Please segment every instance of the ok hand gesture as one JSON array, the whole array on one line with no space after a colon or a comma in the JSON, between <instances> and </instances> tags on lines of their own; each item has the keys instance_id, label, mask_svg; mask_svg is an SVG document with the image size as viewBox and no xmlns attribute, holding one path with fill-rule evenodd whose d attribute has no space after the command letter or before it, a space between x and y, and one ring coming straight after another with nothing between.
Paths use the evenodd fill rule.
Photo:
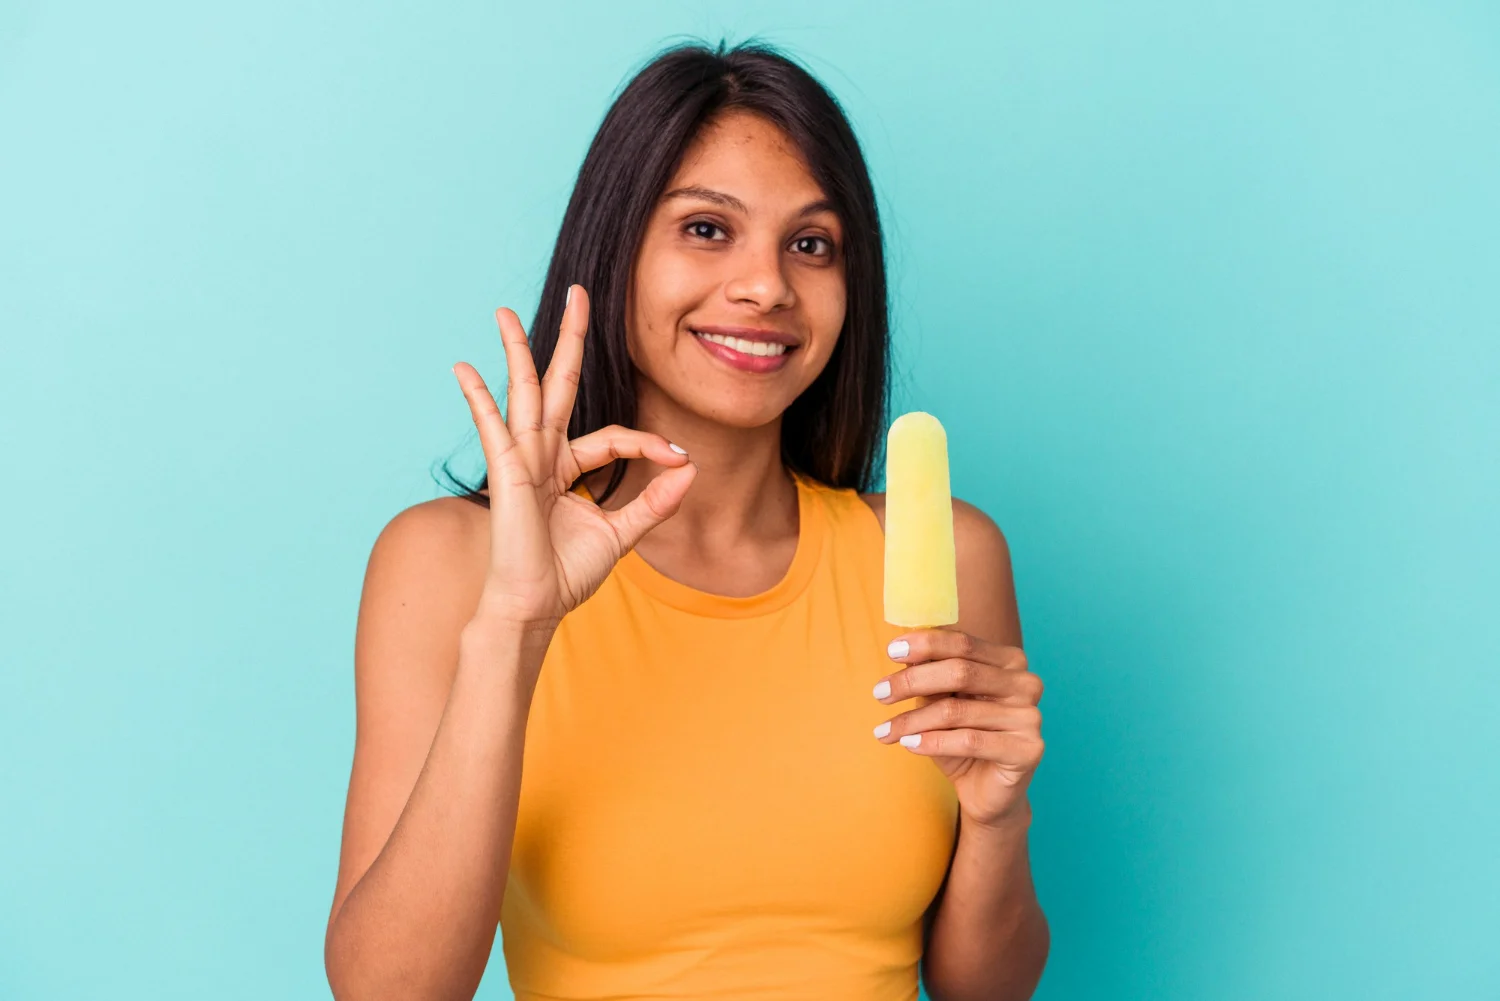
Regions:
<instances>
[{"instance_id":1,"label":"ok hand gesture","mask_svg":"<svg viewBox=\"0 0 1500 1001\"><path fill-rule=\"evenodd\" d=\"M590 300L582 286L573 285L562 318L558 343L544 378L539 382L526 334L515 312L505 307L496 311L508 368L507 408L504 418L479 373L465 361L453 366L479 433L487 465L491 536L489 566L476 617L530 626L551 626L597 590L613 566L651 529L675 513L696 474L696 466L663 436L612 425L568 441L567 431L580 377ZM638 496L618 510L608 511L569 490L583 472L601 467L615 458L644 458L668 468L655 476Z\"/></svg>"}]
</instances>

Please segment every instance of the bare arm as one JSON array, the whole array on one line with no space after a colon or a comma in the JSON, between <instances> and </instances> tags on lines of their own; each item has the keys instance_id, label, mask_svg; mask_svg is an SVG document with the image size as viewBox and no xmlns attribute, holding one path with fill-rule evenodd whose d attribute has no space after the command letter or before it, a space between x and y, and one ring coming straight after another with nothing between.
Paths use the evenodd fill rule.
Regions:
<instances>
[{"instance_id":1,"label":"bare arm","mask_svg":"<svg viewBox=\"0 0 1500 1001\"><path fill-rule=\"evenodd\" d=\"M570 441L566 438L582 356L589 304L584 289L575 285L545 383L537 379L524 330L509 309L496 312L506 349L510 402L503 416L480 375L464 362L454 367L484 447L489 483L489 517L476 519L466 500L447 498L415 506L394 518L373 546L355 634L357 732L337 886L325 939L325 967L338 1001L472 999L492 946L504 893L517 813L526 722L548 644L562 618L597 589L615 563L650 529L676 512L697 468L660 436L612 425ZM609 513L568 490L580 475L617 458L641 459L665 467L631 503Z\"/></svg>"},{"instance_id":2,"label":"bare arm","mask_svg":"<svg viewBox=\"0 0 1500 1001\"><path fill-rule=\"evenodd\" d=\"M470 538L454 500L418 506L397 516L381 535L371 555L355 636L357 731L337 886L324 947L329 982L338 998L469 998L478 987L495 934L515 824L526 716L550 632L526 632L512 624L460 620L475 605Z\"/></svg>"},{"instance_id":3,"label":"bare arm","mask_svg":"<svg viewBox=\"0 0 1500 1001\"><path fill-rule=\"evenodd\" d=\"M993 828L960 823L959 835L945 885L931 915L930 937L923 960L924 984L933 1001L1024 1001L1032 996L1041 976L1050 947L1050 932L1032 882L1028 854L1029 802L1016 818ZM960 630L1000 645L1021 648L1022 638L1008 547L1001 531L980 509L955 500L955 531L959 554Z\"/></svg>"},{"instance_id":4,"label":"bare arm","mask_svg":"<svg viewBox=\"0 0 1500 1001\"><path fill-rule=\"evenodd\" d=\"M1050 946L1049 929L1032 884L1027 851L1027 828L1019 824L1010 829L962 828L945 890L937 911L924 964L924 984L932 1001L1024 1001L1031 998L1041 976Z\"/></svg>"},{"instance_id":5,"label":"bare arm","mask_svg":"<svg viewBox=\"0 0 1500 1001\"><path fill-rule=\"evenodd\" d=\"M1032 883L1027 846L1031 807L1026 802L1015 818L997 826L969 825L960 814L953 855L943 882L923 917L923 955L921 970L924 987L934 1001L1021 1001L1030 997L1040 979L1050 947L1050 932ZM1021 650L1022 635L1008 545L1000 529L981 509L955 498L954 520L961 619L955 628L989 644ZM862 494L884 529L885 501L883 493Z\"/></svg>"}]
</instances>

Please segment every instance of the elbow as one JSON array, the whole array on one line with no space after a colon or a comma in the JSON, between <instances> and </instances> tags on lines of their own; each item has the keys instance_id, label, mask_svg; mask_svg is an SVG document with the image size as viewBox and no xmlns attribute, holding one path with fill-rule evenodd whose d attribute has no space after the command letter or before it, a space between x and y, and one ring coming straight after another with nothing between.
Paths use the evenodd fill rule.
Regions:
<instances>
[{"instance_id":1,"label":"elbow","mask_svg":"<svg viewBox=\"0 0 1500 1001\"><path fill-rule=\"evenodd\" d=\"M356 988L351 975L350 964L347 959L349 950L342 934L337 915L331 920L325 936L323 956L325 973L333 998L337 1001L360 1001L367 996Z\"/></svg>"},{"instance_id":2,"label":"elbow","mask_svg":"<svg viewBox=\"0 0 1500 1001\"><path fill-rule=\"evenodd\" d=\"M969 948L966 959L955 968L950 957L941 957L934 966L926 955L921 966L922 985L931 1001L1030 1001L1040 983L1050 951L1050 929L1046 918L1039 906L1033 909L1029 918L1005 931L1001 937L978 949Z\"/></svg>"},{"instance_id":3,"label":"elbow","mask_svg":"<svg viewBox=\"0 0 1500 1001\"><path fill-rule=\"evenodd\" d=\"M348 921L336 916L330 923L324 942L324 969L334 1001L382 1001L399 996L406 998L428 998L430 994L404 989L409 985L397 983L398 978L391 975L393 971L380 968L380 963L360 962L358 944Z\"/></svg>"},{"instance_id":4,"label":"elbow","mask_svg":"<svg viewBox=\"0 0 1500 1001\"><path fill-rule=\"evenodd\" d=\"M1008 989L994 995L995 1001L1028 1001L1033 997L1042 977L1050 951L1050 927L1044 914L1038 906L1026 941L1015 983L1007 985Z\"/></svg>"},{"instance_id":5,"label":"elbow","mask_svg":"<svg viewBox=\"0 0 1500 1001\"><path fill-rule=\"evenodd\" d=\"M482 964L475 976L460 974L455 968L442 963L426 961L414 954L403 957L395 950L355 940L354 929L336 917L325 936L324 951L325 975L335 1001L473 1001L483 970Z\"/></svg>"}]
</instances>

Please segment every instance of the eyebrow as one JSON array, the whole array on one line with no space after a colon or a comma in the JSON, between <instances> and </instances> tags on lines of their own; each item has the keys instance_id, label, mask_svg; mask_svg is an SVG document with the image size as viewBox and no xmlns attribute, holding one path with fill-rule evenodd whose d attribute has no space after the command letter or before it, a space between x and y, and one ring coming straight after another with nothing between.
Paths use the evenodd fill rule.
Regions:
<instances>
[{"instance_id":1,"label":"eyebrow","mask_svg":"<svg viewBox=\"0 0 1500 1001\"><path fill-rule=\"evenodd\" d=\"M700 199L748 214L749 208L744 202L732 195L697 185L692 185L671 190L662 195L663 200L680 197ZM809 215L822 211L835 211L832 202L826 198L808 203L796 213L800 217Z\"/></svg>"}]
</instances>

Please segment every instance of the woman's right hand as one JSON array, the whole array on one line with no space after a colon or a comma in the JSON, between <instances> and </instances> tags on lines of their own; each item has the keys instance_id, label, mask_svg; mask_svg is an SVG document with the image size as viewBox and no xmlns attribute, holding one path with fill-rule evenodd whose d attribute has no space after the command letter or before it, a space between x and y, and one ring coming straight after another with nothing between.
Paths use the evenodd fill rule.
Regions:
<instances>
[{"instance_id":1,"label":"woman's right hand","mask_svg":"<svg viewBox=\"0 0 1500 1001\"><path fill-rule=\"evenodd\" d=\"M517 315L507 307L496 310L508 368L507 408L504 418L479 373L465 361L453 366L479 433L487 465L492 555L474 621L513 624L524 628L551 627L598 589L614 564L650 530L676 512L697 468L662 436L613 425L569 441L567 432L580 374L589 309L587 292L574 284L562 318L558 343L544 379L539 381L524 330ZM616 511L607 511L569 489L581 474L617 458L644 458L668 468L655 476L638 496Z\"/></svg>"}]
</instances>

